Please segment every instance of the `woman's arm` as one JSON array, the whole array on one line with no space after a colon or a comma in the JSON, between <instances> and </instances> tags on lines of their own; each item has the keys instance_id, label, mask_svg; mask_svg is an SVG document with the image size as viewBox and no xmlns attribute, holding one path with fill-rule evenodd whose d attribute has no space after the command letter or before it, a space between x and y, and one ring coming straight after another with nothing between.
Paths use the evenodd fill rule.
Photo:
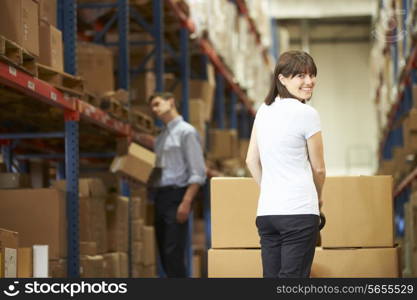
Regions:
<instances>
[{"instance_id":1,"label":"woman's arm","mask_svg":"<svg viewBox=\"0 0 417 300\"><path fill-rule=\"evenodd\" d=\"M260 158L256 135L255 125L254 123L249 144L248 151L246 158L246 164L249 170L256 182L257 182L259 186L261 182L262 172L262 168Z\"/></svg>"},{"instance_id":2,"label":"woman's arm","mask_svg":"<svg viewBox=\"0 0 417 300\"><path fill-rule=\"evenodd\" d=\"M315 184L318 196L320 208L322 204L321 195L323 185L324 185L326 173L324 159L322 135L320 131L312 136L307 140L307 145L309 158L313 175L314 184Z\"/></svg>"}]
</instances>

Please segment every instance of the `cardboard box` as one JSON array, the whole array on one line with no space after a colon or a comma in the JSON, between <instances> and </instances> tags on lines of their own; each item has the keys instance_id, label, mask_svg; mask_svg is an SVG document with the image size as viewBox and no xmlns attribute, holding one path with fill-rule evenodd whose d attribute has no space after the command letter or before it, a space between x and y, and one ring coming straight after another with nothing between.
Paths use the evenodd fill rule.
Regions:
<instances>
[{"instance_id":1,"label":"cardboard box","mask_svg":"<svg viewBox=\"0 0 417 300\"><path fill-rule=\"evenodd\" d=\"M129 151L128 155L116 157L113 161L110 168L111 172L116 173L120 173L129 176L134 179L141 182L146 183L151 173L155 163L155 154L140 145L133 143L129 146Z\"/></svg>"},{"instance_id":2,"label":"cardboard box","mask_svg":"<svg viewBox=\"0 0 417 300\"><path fill-rule=\"evenodd\" d=\"M144 249L143 242L133 242L132 245L132 262L136 264L143 264L144 262Z\"/></svg>"},{"instance_id":3,"label":"cardboard box","mask_svg":"<svg viewBox=\"0 0 417 300\"><path fill-rule=\"evenodd\" d=\"M0 228L0 278L17 278L17 253L19 242L18 232L16 232Z\"/></svg>"},{"instance_id":4,"label":"cardboard box","mask_svg":"<svg viewBox=\"0 0 417 300\"><path fill-rule=\"evenodd\" d=\"M27 174L17 173L0 173L0 189L11 189L26 188L30 187L30 182L29 177Z\"/></svg>"},{"instance_id":5,"label":"cardboard box","mask_svg":"<svg viewBox=\"0 0 417 300\"><path fill-rule=\"evenodd\" d=\"M27 248L18 248L17 253L17 277L20 278L29 278L33 277L33 248L29 247L25 247Z\"/></svg>"},{"instance_id":6,"label":"cardboard box","mask_svg":"<svg viewBox=\"0 0 417 300\"><path fill-rule=\"evenodd\" d=\"M131 216L132 220L136 220L143 219L143 214L142 209L143 211L144 206L142 203L142 198L138 197L131 197L132 204L131 207Z\"/></svg>"},{"instance_id":7,"label":"cardboard box","mask_svg":"<svg viewBox=\"0 0 417 300\"><path fill-rule=\"evenodd\" d=\"M239 155L238 148L238 141L237 134L236 130L227 130L213 129L209 131L210 149L210 157L214 159L222 159L231 158L235 157Z\"/></svg>"},{"instance_id":8,"label":"cardboard box","mask_svg":"<svg viewBox=\"0 0 417 300\"><path fill-rule=\"evenodd\" d=\"M156 278L157 276L157 270L156 265L153 265L145 266L141 264L134 264L132 268L132 274L134 278Z\"/></svg>"},{"instance_id":9,"label":"cardboard box","mask_svg":"<svg viewBox=\"0 0 417 300\"><path fill-rule=\"evenodd\" d=\"M322 210L326 217L326 225L321 232L321 237L322 247L326 248L349 247L393 247L394 243L394 225L392 189L393 181L391 176L352 176L348 177L327 177L323 188L323 192L322 196L323 202Z\"/></svg>"},{"instance_id":10,"label":"cardboard box","mask_svg":"<svg viewBox=\"0 0 417 300\"><path fill-rule=\"evenodd\" d=\"M116 252L114 253L108 253L103 255L105 266L105 277L112 278L124 278L128 277L128 261L127 254L122 252Z\"/></svg>"},{"instance_id":11,"label":"cardboard box","mask_svg":"<svg viewBox=\"0 0 417 300\"><path fill-rule=\"evenodd\" d=\"M195 124L199 124L204 125L205 121L206 109L204 100L200 99L190 99L189 102L189 113L190 111L189 117L190 123Z\"/></svg>"},{"instance_id":12,"label":"cardboard box","mask_svg":"<svg viewBox=\"0 0 417 300\"><path fill-rule=\"evenodd\" d=\"M143 239L142 232L144 224L144 220L135 220L131 222L132 230L132 241L142 241Z\"/></svg>"},{"instance_id":13,"label":"cardboard box","mask_svg":"<svg viewBox=\"0 0 417 300\"><path fill-rule=\"evenodd\" d=\"M255 181L251 178L216 177L211 179L211 234L212 248L260 248L260 240L255 223L259 193L259 188Z\"/></svg>"},{"instance_id":14,"label":"cardboard box","mask_svg":"<svg viewBox=\"0 0 417 300\"><path fill-rule=\"evenodd\" d=\"M104 277L105 272L104 271L104 259L102 255L90 256L86 255L84 256L80 256L80 277L83 278L99 278Z\"/></svg>"},{"instance_id":15,"label":"cardboard box","mask_svg":"<svg viewBox=\"0 0 417 300\"><path fill-rule=\"evenodd\" d=\"M132 78L129 91L132 99L132 103L139 104L148 104L148 98L155 92L156 86L156 80L154 72L144 72L146 73L141 73L136 76Z\"/></svg>"},{"instance_id":16,"label":"cardboard box","mask_svg":"<svg viewBox=\"0 0 417 300\"><path fill-rule=\"evenodd\" d=\"M143 226L143 245L144 249L143 264L144 266L155 265L156 263L156 246L155 231L153 226Z\"/></svg>"},{"instance_id":17,"label":"cardboard box","mask_svg":"<svg viewBox=\"0 0 417 300\"><path fill-rule=\"evenodd\" d=\"M66 205L64 193L56 189L17 189L13 190L0 190L0 226L19 232L19 246L24 247L31 247L35 244L40 244L49 245L49 255L51 259L65 258L67 253L67 232ZM17 213L9 213L11 212L19 212Z\"/></svg>"},{"instance_id":18,"label":"cardboard box","mask_svg":"<svg viewBox=\"0 0 417 300\"><path fill-rule=\"evenodd\" d=\"M201 278L202 273L201 266L201 256L194 254L193 257L192 264L193 262L192 267L193 267L192 278Z\"/></svg>"},{"instance_id":19,"label":"cardboard box","mask_svg":"<svg viewBox=\"0 0 417 300\"><path fill-rule=\"evenodd\" d=\"M57 71L64 72L63 51L63 47L62 34L60 30L53 26L41 20L39 27L40 51L39 59L39 63L50 67Z\"/></svg>"},{"instance_id":20,"label":"cardboard box","mask_svg":"<svg viewBox=\"0 0 417 300\"><path fill-rule=\"evenodd\" d=\"M350 277L354 278L361 277L399 277L398 258L398 248L379 248L357 249L328 249L316 248L316 250L310 277ZM208 273L209 278L258 278L263 277L261 253L261 249L210 249L208 252Z\"/></svg>"},{"instance_id":21,"label":"cardboard box","mask_svg":"<svg viewBox=\"0 0 417 300\"><path fill-rule=\"evenodd\" d=\"M316 248L311 273L311 277L339 277L364 278L368 277L373 278L381 277L390 278L394 278L399 277L398 248L375 248L341 249L328 249Z\"/></svg>"},{"instance_id":22,"label":"cardboard box","mask_svg":"<svg viewBox=\"0 0 417 300\"><path fill-rule=\"evenodd\" d=\"M56 0L40 0L39 4L40 6L40 20L44 21L54 26L57 26L57 4Z\"/></svg>"},{"instance_id":23,"label":"cardboard box","mask_svg":"<svg viewBox=\"0 0 417 300\"><path fill-rule=\"evenodd\" d=\"M49 246L47 245L33 245L33 277L36 278L48 278L49 276Z\"/></svg>"},{"instance_id":24,"label":"cardboard box","mask_svg":"<svg viewBox=\"0 0 417 300\"><path fill-rule=\"evenodd\" d=\"M107 229L108 251L113 252L128 252L128 198L115 195L113 195L107 198L106 207L107 225Z\"/></svg>"},{"instance_id":25,"label":"cardboard box","mask_svg":"<svg viewBox=\"0 0 417 300\"><path fill-rule=\"evenodd\" d=\"M208 254L208 278L261 278L263 275L261 255L261 249L209 249Z\"/></svg>"},{"instance_id":26,"label":"cardboard box","mask_svg":"<svg viewBox=\"0 0 417 300\"><path fill-rule=\"evenodd\" d=\"M85 90L100 96L106 92L115 90L114 77L113 57L113 53L108 49L106 47L91 43L79 42L77 45L77 65L78 75L84 78L85 82L84 81Z\"/></svg>"},{"instance_id":27,"label":"cardboard box","mask_svg":"<svg viewBox=\"0 0 417 300\"><path fill-rule=\"evenodd\" d=\"M37 57L39 54L39 5L37 1L29 0L2 0L0 14L0 34L16 43Z\"/></svg>"},{"instance_id":28,"label":"cardboard box","mask_svg":"<svg viewBox=\"0 0 417 300\"><path fill-rule=\"evenodd\" d=\"M107 192L103 183L100 179L94 178L84 178L79 180L79 214L80 224L79 229L80 241L92 242L96 242L97 249L97 253L103 253L107 252L106 209L105 210ZM66 191L66 180L62 180L54 183L54 187L62 191Z\"/></svg>"},{"instance_id":29,"label":"cardboard box","mask_svg":"<svg viewBox=\"0 0 417 300\"><path fill-rule=\"evenodd\" d=\"M201 99L205 102L205 107L204 120L209 122L212 118L214 99L215 84L213 82L202 80L189 80L189 99ZM182 85L178 83L174 92L175 96L180 104L182 97L182 91L181 93Z\"/></svg>"},{"instance_id":30,"label":"cardboard box","mask_svg":"<svg viewBox=\"0 0 417 300\"><path fill-rule=\"evenodd\" d=\"M65 259L58 259L56 260L50 260L49 263L49 273L52 278L66 278L67 276L67 260Z\"/></svg>"},{"instance_id":31,"label":"cardboard box","mask_svg":"<svg viewBox=\"0 0 417 300\"><path fill-rule=\"evenodd\" d=\"M96 242L92 242L80 241L79 246L80 255L88 255L93 256L98 254L97 251L97 244Z\"/></svg>"}]
</instances>

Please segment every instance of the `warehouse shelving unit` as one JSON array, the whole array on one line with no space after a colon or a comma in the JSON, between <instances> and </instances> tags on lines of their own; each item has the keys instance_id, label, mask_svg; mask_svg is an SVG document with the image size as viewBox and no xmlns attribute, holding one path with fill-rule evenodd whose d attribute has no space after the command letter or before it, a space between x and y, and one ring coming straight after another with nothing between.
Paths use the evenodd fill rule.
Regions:
<instances>
[{"instance_id":1,"label":"warehouse shelving unit","mask_svg":"<svg viewBox=\"0 0 417 300\"><path fill-rule=\"evenodd\" d=\"M406 53L407 35L402 40L402 56L406 59L404 67L398 66L398 57L400 50L396 41L391 39L399 34L397 26L386 31L387 44L384 50L391 54L393 62L393 81L396 86L396 96L394 100L387 116L387 122L379 147L379 161L388 160L393 159L393 148L404 146L403 129L402 121L413 107L412 85L417 84L417 46L414 41L410 53ZM401 237L404 227L404 222L403 205L409 200L411 193L411 185L417 177L417 166L398 182L394 188L394 204L397 232ZM413 14L410 7L411 1L403 0L401 4L404 14L401 24L396 20L403 30L407 28L406 19L408 15ZM382 85L382 79L376 93L376 104L379 104ZM392 1L391 6L396 10L396 2ZM383 0L380 4L383 5ZM415 30L411 27L410 30Z\"/></svg>"},{"instance_id":2,"label":"warehouse shelving unit","mask_svg":"<svg viewBox=\"0 0 417 300\"><path fill-rule=\"evenodd\" d=\"M68 257L68 277L79 277L79 210L78 187L80 159L96 159L111 158L116 154L112 151L108 151L108 144L114 146L114 138L123 138L140 143L140 134L129 124L116 119L100 109L76 97L68 96L50 85L6 63L0 62L0 83L12 93L24 94L35 105L42 105L45 111L52 107L56 108L53 129L43 125L37 128L21 126L12 131L4 124L0 124L4 129L0 135L0 143L3 155L8 171L12 171L14 160L19 159L19 172L25 172L25 159L36 158L54 160L57 164L57 179L67 179L67 185ZM117 81L118 87L128 90L130 77L144 70L150 54L137 68L132 68L129 63L129 25L132 20L154 36L152 43L155 47L152 53L155 59L156 91L164 91L164 51L175 57L179 65L182 85L182 114L185 120L189 119L188 97L189 93L188 80L190 76L190 36L194 30L194 23L183 11L175 0L152 0L154 25L148 24L138 11L130 6L127 0L117 0L116 4L102 3L77 5L76 1L58 0L58 27L63 33L64 47L64 68L67 73L76 75L77 19L77 9L88 8L115 8L115 15L94 36L93 42L103 42L104 35L117 21L119 38L117 43L119 56ZM229 128L238 129L240 137L248 138L255 113L252 103L207 39L200 38L196 41L205 57L215 66L216 76L215 120L218 128L225 128L225 89L227 84L230 90L230 103ZM178 55L164 39L164 6L168 7L177 17L182 26L179 39L180 46ZM207 184L204 189L206 195L204 216L206 225L207 247L210 247L210 225L209 190ZM89 145L82 145L83 136L92 133L99 136L98 140L104 140L91 150ZM245 1L236 1L237 9L246 16L251 25L252 32L258 36L259 43L259 34L253 22L248 16ZM126 178L120 181L122 195L130 197L129 185ZM192 256L191 241L189 241L188 262L188 271L191 276L192 264ZM21 140L30 140L21 151L15 149ZM63 139L64 143L57 147L55 143L47 143L51 139ZM263 54L266 64L268 59L264 50ZM80 125L88 129L80 131ZM142 44L147 45L151 42L147 41ZM190 233L193 225L190 221ZM129 274L131 274L129 262ZM52 130L58 128L63 130Z\"/></svg>"}]
</instances>

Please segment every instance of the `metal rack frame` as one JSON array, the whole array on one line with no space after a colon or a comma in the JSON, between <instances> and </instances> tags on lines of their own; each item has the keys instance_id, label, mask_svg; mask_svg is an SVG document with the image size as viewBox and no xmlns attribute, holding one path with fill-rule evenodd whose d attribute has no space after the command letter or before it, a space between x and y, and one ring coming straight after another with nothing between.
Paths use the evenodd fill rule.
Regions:
<instances>
[{"instance_id":1,"label":"metal rack frame","mask_svg":"<svg viewBox=\"0 0 417 300\"><path fill-rule=\"evenodd\" d=\"M147 61L153 56L155 60L156 91L164 91L164 51L176 56L180 69L182 88L182 114L185 120L189 120L189 94L190 62L189 39L194 30L194 24L173 0L153 0L153 13L154 25L147 24L137 11L129 6L128 0L119 0L114 4L87 4L77 5L76 1L57 0L57 8L58 28L63 32L64 48L64 66L65 72L76 75L77 71L76 57L77 37L77 8L97 8L110 7L117 8L117 12L94 38L94 42L102 42L105 32L110 29L117 20L119 37L117 45L119 49L118 74L117 80L119 88L128 89L130 77L144 70ZM0 134L0 143L8 170L12 170L13 150L13 140L25 138L44 138L57 137L65 139L65 153L15 155L19 159L39 158L50 159L65 159L57 164L57 179L67 179L67 185L68 255L68 277L79 278L79 225L78 221L79 209L78 186L80 157L113 157L115 153L79 153L79 122L93 123L119 137L139 141L138 133L134 131L130 125L117 120L98 108L75 97L68 97L52 86L0 61L0 83L44 103L62 109L64 113L65 131L54 134L48 133ZM251 101L239 86L231 73L225 66L207 39L197 39L207 63L207 57L216 68L216 111L215 116L219 128L225 128L225 101L224 96L226 84L230 90L230 128L238 129L240 136L249 137L251 125L255 112ZM133 20L153 35L155 48L137 68L129 68L129 19ZM163 15L165 2L172 9L182 25L180 32L180 52L178 57L171 47L163 39ZM203 188L206 195L205 199L204 218L206 223L207 245L210 248L210 226L209 189L207 185ZM246 15L259 44L259 33L248 16L245 1L236 1L237 7L242 14ZM192 256L191 239L189 237L187 255L189 277L192 271ZM130 198L128 180L122 179L120 183L122 194ZM149 45L150 41L143 41L142 45ZM190 222L190 234L194 225ZM266 53L262 52L264 56L267 63ZM131 273L129 262L129 275ZM129 248L129 260L131 255Z\"/></svg>"}]
</instances>

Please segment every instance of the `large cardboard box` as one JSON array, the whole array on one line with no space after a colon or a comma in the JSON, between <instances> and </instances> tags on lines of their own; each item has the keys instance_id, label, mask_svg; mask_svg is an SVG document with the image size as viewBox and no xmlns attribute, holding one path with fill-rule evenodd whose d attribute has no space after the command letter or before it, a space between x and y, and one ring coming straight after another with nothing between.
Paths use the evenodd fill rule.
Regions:
<instances>
[{"instance_id":1,"label":"large cardboard box","mask_svg":"<svg viewBox=\"0 0 417 300\"><path fill-rule=\"evenodd\" d=\"M40 16L39 16L41 20L46 22L54 26L57 26L57 1L55 0L40 0Z\"/></svg>"},{"instance_id":2,"label":"large cardboard box","mask_svg":"<svg viewBox=\"0 0 417 300\"><path fill-rule=\"evenodd\" d=\"M155 154L140 145L133 143L129 147L129 153L124 156L119 156L114 159L112 163L110 168L111 172L116 173L120 173L131 177L136 180L141 182L146 183L151 173L155 163Z\"/></svg>"},{"instance_id":3,"label":"large cardboard box","mask_svg":"<svg viewBox=\"0 0 417 300\"><path fill-rule=\"evenodd\" d=\"M399 277L399 248L368 248L346 249L328 249L316 248L311 273L311 277L353 277L351 278L368 277L372 278L381 277L395 277L393 278Z\"/></svg>"},{"instance_id":4,"label":"large cardboard box","mask_svg":"<svg viewBox=\"0 0 417 300\"><path fill-rule=\"evenodd\" d=\"M104 270L105 277L114 278L124 278L128 277L128 258L126 253L120 252L116 252L114 253L108 253L103 255L105 264L105 272Z\"/></svg>"},{"instance_id":5,"label":"large cardboard box","mask_svg":"<svg viewBox=\"0 0 417 300\"><path fill-rule=\"evenodd\" d=\"M189 99L201 99L205 102L205 107L204 120L209 122L212 118L214 99L215 84L209 80L210 81L200 80L189 80ZM177 100L180 104L182 97L182 85L177 83L174 93Z\"/></svg>"},{"instance_id":6,"label":"large cardboard box","mask_svg":"<svg viewBox=\"0 0 417 300\"><path fill-rule=\"evenodd\" d=\"M77 45L77 65L78 75L84 78L84 84L86 91L96 94L100 96L104 93L115 90L114 79L113 54L110 50L103 46L91 43L79 42Z\"/></svg>"},{"instance_id":7,"label":"large cardboard box","mask_svg":"<svg viewBox=\"0 0 417 300\"><path fill-rule=\"evenodd\" d=\"M375 248L341 249L328 249L316 248L310 277L349 277L353 278L362 277L399 277L398 258L398 248ZM224 278L253 277L257 278L262 277L262 262L260 249L210 249L208 252L208 276L211 278L217 277Z\"/></svg>"},{"instance_id":8,"label":"large cardboard box","mask_svg":"<svg viewBox=\"0 0 417 300\"><path fill-rule=\"evenodd\" d=\"M38 56L39 54L39 5L37 1L31 0L1 0L0 19L0 34L9 39L15 42L25 49L32 53L33 55Z\"/></svg>"},{"instance_id":9,"label":"large cardboard box","mask_svg":"<svg viewBox=\"0 0 417 300\"><path fill-rule=\"evenodd\" d=\"M326 217L326 225L321 232L321 237L322 247L336 248L339 247L393 247L394 243L394 227L393 204L392 189L393 181L391 176L352 176L348 177L327 177L324 185L322 194L323 204L322 210Z\"/></svg>"},{"instance_id":10,"label":"large cardboard box","mask_svg":"<svg viewBox=\"0 0 417 300\"><path fill-rule=\"evenodd\" d=\"M208 254L208 278L261 278L263 275L261 255L261 249L209 249Z\"/></svg>"},{"instance_id":11,"label":"large cardboard box","mask_svg":"<svg viewBox=\"0 0 417 300\"><path fill-rule=\"evenodd\" d=\"M33 249L30 247L26 247L24 248L18 248L17 255L17 277L20 278L29 278L33 277Z\"/></svg>"},{"instance_id":12,"label":"large cardboard box","mask_svg":"<svg viewBox=\"0 0 417 300\"><path fill-rule=\"evenodd\" d=\"M260 240L255 223L259 193L259 188L255 181L251 178L216 177L211 179L211 234L212 248L260 248Z\"/></svg>"},{"instance_id":13,"label":"large cardboard box","mask_svg":"<svg viewBox=\"0 0 417 300\"><path fill-rule=\"evenodd\" d=\"M134 264L132 267L132 274L134 278L156 278L157 276L157 270L156 265L152 265L146 266L142 264Z\"/></svg>"},{"instance_id":14,"label":"large cardboard box","mask_svg":"<svg viewBox=\"0 0 417 300\"><path fill-rule=\"evenodd\" d=\"M239 147L238 142L237 130L230 130L212 129L209 133L210 153L210 157L214 159L224 159L231 158L235 157L239 155L238 148Z\"/></svg>"},{"instance_id":15,"label":"large cardboard box","mask_svg":"<svg viewBox=\"0 0 417 300\"><path fill-rule=\"evenodd\" d=\"M17 278L17 265L18 253L17 255L19 241L17 232L12 231L0 228L0 278Z\"/></svg>"},{"instance_id":16,"label":"large cardboard box","mask_svg":"<svg viewBox=\"0 0 417 300\"><path fill-rule=\"evenodd\" d=\"M144 72L146 73L141 73L133 77L131 81L130 88L129 92L133 103L138 104L143 104L147 105L148 98L155 92L156 86L156 80L154 72Z\"/></svg>"},{"instance_id":17,"label":"large cardboard box","mask_svg":"<svg viewBox=\"0 0 417 300\"><path fill-rule=\"evenodd\" d=\"M63 53L63 49L62 34L60 30L53 26L43 21L40 22L39 30L40 48L39 63L50 67L57 71L64 72Z\"/></svg>"},{"instance_id":18,"label":"large cardboard box","mask_svg":"<svg viewBox=\"0 0 417 300\"><path fill-rule=\"evenodd\" d=\"M141 197L131 197L132 204L131 207L131 216L132 220L136 220L143 219L143 217L144 211L143 213L144 206L143 201Z\"/></svg>"},{"instance_id":19,"label":"large cardboard box","mask_svg":"<svg viewBox=\"0 0 417 300\"><path fill-rule=\"evenodd\" d=\"M97 249L97 253L103 253L107 252L106 214L106 207L105 209L107 195L106 188L101 180L96 178L84 178L79 180L79 214L80 224L79 229L80 241L92 242L96 242ZM66 180L54 182L54 187L63 191L66 191Z\"/></svg>"},{"instance_id":20,"label":"large cardboard box","mask_svg":"<svg viewBox=\"0 0 417 300\"><path fill-rule=\"evenodd\" d=\"M153 226L143 226L143 264L144 266L155 265L156 263L156 246L155 231Z\"/></svg>"},{"instance_id":21,"label":"large cardboard box","mask_svg":"<svg viewBox=\"0 0 417 300\"><path fill-rule=\"evenodd\" d=\"M67 260L65 259L57 259L55 260L50 260L49 263L49 273L52 278L66 278L67 276Z\"/></svg>"},{"instance_id":22,"label":"large cardboard box","mask_svg":"<svg viewBox=\"0 0 417 300\"><path fill-rule=\"evenodd\" d=\"M136 241L132 243L132 262L135 264L143 264L144 260L144 249L143 242L136 242Z\"/></svg>"},{"instance_id":23,"label":"large cardboard box","mask_svg":"<svg viewBox=\"0 0 417 300\"><path fill-rule=\"evenodd\" d=\"M105 277L104 259L102 255L91 256L85 255L87 256L80 256L80 277L83 278L100 278Z\"/></svg>"},{"instance_id":24,"label":"large cardboard box","mask_svg":"<svg viewBox=\"0 0 417 300\"><path fill-rule=\"evenodd\" d=\"M142 219L140 220L133 220L131 224L132 230L132 241L142 241L143 239L143 235L142 237L143 232L144 220Z\"/></svg>"},{"instance_id":25,"label":"large cardboard box","mask_svg":"<svg viewBox=\"0 0 417 300\"><path fill-rule=\"evenodd\" d=\"M92 242L80 241L79 245L79 249L80 255L88 255L93 256L98 254L97 249L97 244L96 242Z\"/></svg>"},{"instance_id":26,"label":"large cardboard box","mask_svg":"<svg viewBox=\"0 0 417 300\"><path fill-rule=\"evenodd\" d=\"M0 173L0 189L10 189L25 188L30 187L30 182L29 177L27 174L15 173Z\"/></svg>"},{"instance_id":27,"label":"large cardboard box","mask_svg":"<svg viewBox=\"0 0 417 300\"><path fill-rule=\"evenodd\" d=\"M107 198L106 206L107 224L107 229L108 251L113 252L128 252L128 198L115 195L113 195Z\"/></svg>"},{"instance_id":28,"label":"large cardboard box","mask_svg":"<svg viewBox=\"0 0 417 300\"><path fill-rule=\"evenodd\" d=\"M65 258L67 253L67 232L66 205L64 193L56 189L17 189L13 190L0 190L0 227L8 228L11 230L19 232L19 246L24 247L31 247L36 244L40 244L49 245L49 255L51 259Z\"/></svg>"}]
</instances>

